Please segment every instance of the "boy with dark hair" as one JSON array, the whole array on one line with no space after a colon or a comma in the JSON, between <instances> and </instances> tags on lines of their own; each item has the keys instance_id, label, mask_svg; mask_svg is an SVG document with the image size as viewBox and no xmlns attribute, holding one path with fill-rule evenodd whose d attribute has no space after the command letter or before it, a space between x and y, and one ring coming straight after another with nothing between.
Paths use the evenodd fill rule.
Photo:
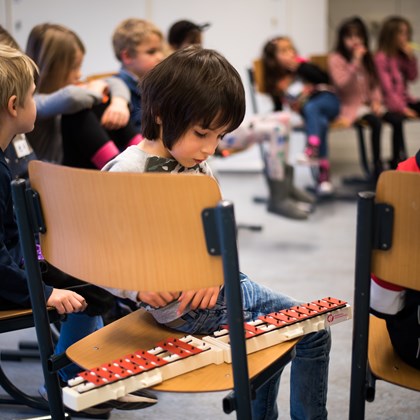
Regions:
<instances>
[{"instance_id":1,"label":"boy with dark hair","mask_svg":"<svg viewBox=\"0 0 420 420\"><path fill-rule=\"evenodd\" d=\"M206 161L214 152L224 135L236 129L242 122L245 112L245 93L239 74L226 59L217 52L196 47L188 47L174 53L159 64L146 75L141 83L142 95L142 123L144 139L139 145L128 148L103 168L108 171L133 172L203 173L212 176L212 172ZM227 322L227 310L224 297L224 288L213 287L207 289L161 293L142 291L128 291L112 289L113 293L131 299L151 312L157 322L186 333L210 334ZM323 330L306 336L296 345L296 357L292 363L291 378L291 417L297 419L312 418L327 419L326 407L329 355L331 344L329 330ZM280 310L298 304L294 299L275 292L252 281L245 275L240 273L244 318L248 322L261 315ZM252 408L253 419L277 419L278 413L276 401L279 387L281 371L258 390ZM156 193L163 195L165 190Z\"/></svg>"}]
</instances>

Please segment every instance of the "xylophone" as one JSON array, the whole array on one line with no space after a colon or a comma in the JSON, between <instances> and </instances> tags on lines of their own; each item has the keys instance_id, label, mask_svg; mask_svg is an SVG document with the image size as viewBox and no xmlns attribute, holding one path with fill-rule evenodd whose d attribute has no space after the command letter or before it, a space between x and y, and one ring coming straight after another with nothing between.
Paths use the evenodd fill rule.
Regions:
<instances>
[{"instance_id":1,"label":"xylophone","mask_svg":"<svg viewBox=\"0 0 420 420\"><path fill-rule=\"evenodd\" d=\"M84 371L68 382L68 386L63 389L63 400L65 405L77 412L112 399L116 399L136 390L154 386L164 381L202 367L214 364L231 363L228 326L222 326L218 331L201 339L188 335L181 338L169 338L156 344L154 348L147 350L139 350L93 369ZM244 324L247 355L297 337L324 329L330 326L351 318L351 307L344 301L332 297L329 297L261 316L257 320Z\"/></svg>"}]
</instances>

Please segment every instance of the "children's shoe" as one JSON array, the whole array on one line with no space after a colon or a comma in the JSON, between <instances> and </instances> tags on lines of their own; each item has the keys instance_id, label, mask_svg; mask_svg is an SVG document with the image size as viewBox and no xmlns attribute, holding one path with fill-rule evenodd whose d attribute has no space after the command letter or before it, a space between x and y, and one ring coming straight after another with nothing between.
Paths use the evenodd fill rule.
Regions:
<instances>
[{"instance_id":1,"label":"children's shoe","mask_svg":"<svg viewBox=\"0 0 420 420\"><path fill-rule=\"evenodd\" d=\"M320 183L319 183L317 187L317 194L320 196L331 196L334 192L334 188L331 182L329 181L324 181Z\"/></svg>"},{"instance_id":2,"label":"children's shoe","mask_svg":"<svg viewBox=\"0 0 420 420\"><path fill-rule=\"evenodd\" d=\"M317 190L317 194L323 196L327 196L332 194L334 190L333 186L330 180L330 169L329 162L325 159L323 159L320 164L319 166L319 170Z\"/></svg>"}]
</instances>

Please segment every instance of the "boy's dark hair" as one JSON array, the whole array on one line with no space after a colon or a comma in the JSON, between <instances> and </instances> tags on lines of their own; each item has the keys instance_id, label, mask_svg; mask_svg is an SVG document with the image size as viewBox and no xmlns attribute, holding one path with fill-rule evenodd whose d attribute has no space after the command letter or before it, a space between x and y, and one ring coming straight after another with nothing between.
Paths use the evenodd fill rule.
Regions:
<instances>
[{"instance_id":1,"label":"boy's dark hair","mask_svg":"<svg viewBox=\"0 0 420 420\"><path fill-rule=\"evenodd\" d=\"M194 125L198 124L205 128L215 129L227 126L226 132L232 131L240 125L244 117L245 111L245 95L240 76L231 64L218 52L196 46L191 46L174 53L160 63L147 74L141 83L142 101L142 135L149 140L159 139L161 128L164 147L170 150L182 135Z\"/></svg>"},{"instance_id":2,"label":"boy's dark hair","mask_svg":"<svg viewBox=\"0 0 420 420\"><path fill-rule=\"evenodd\" d=\"M207 23L199 25L187 20L182 20L174 23L170 28L168 32L168 41L171 46L175 49L179 49L186 42L190 45L196 44L200 44L201 34L206 29L211 25Z\"/></svg>"}]
</instances>

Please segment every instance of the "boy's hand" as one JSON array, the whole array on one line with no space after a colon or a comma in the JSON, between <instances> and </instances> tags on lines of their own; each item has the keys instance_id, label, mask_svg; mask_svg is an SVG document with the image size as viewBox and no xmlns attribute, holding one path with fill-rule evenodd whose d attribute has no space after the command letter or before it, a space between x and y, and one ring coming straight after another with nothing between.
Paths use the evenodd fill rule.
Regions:
<instances>
[{"instance_id":1,"label":"boy's hand","mask_svg":"<svg viewBox=\"0 0 420 420\"><path fill-rule=\"evenodd\" d=\"M101 123L106 129L111 130L115 130L126 126L128 122L130 117L130 113L127 102L123 98L117 97L113 97L109 105L105 110L103 114L101 119Z\"/></svg>"},{"instance_id":2,"label":"boy's hand","mask_svg":"<svg viewBox=\"0 0 420 420\"><path fill-rule=\"evenodd\" d=\"M87 306L85 299L80 295L72 291L63 289L58 289L54 288L47 302L47 306L50 306L55 308L59 314L67 314L77 312L81 312L85 310Z\"/></svg>"},{"instance_id":3,"label":"boy's hand","mask_svg":"<svg viewBox=\"0 0 420 420\"><path fill-rule=\"evenodd\" d=\"M201 289L197 291L188 291L182 292L180 297L177 299L181 303L178 309L178 314L181 315L189 304L190 309L194 310L198 308L203 309L211 308L215 306L220 290L220 286L205 289Z\"/></svg>"},{"instance_id":4,"label":"boy's hand","mask_svg":"<svg viewBox=\"0 0 420 420\"><path fill-rule=\"evenodd\" d=\"M139 292L137 296L137 300L147 304L155 308L159 308L165 306L176 299L180 296L180 292Z\"/></svg>"}]
</instances>

